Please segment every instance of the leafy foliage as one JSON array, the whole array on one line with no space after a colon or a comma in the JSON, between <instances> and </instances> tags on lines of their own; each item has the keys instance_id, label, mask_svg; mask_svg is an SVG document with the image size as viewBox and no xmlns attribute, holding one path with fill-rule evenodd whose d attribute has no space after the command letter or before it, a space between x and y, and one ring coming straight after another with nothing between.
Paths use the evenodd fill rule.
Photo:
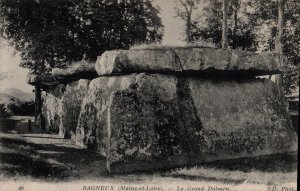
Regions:
<instances>
[{"instance_id":1,"label":"leafy foliage","mask_svg":"<svg viewBox=\"0 0 300 191\"><path fill-rule=\"evenodd\" d=\"M1 36L11 41L10 42L21 54L22 61L21 66L31 69L33 73L39 74L48 72L54 67L63 67L73 61L77 61L82 59L93 60L106 50L115 49L127 49L131 45L138 43L159 42L162 37L162 27L161 20L158 16L159 10L152 6L151 0L123 0L119 2L115 0L103 0L99 1L85 0L0 0L0 32Z\"/></svg>"},{"instance_id":2,"label":"leafy foliage","mask_svg":"<svg viewBox=\"0 0 300 191\"><path fill-rule=\"evenodd\" d=\"M203 10L203 14L198 19L194 21L192 27L191 38L195 41L200 40L215 44L217 47L221 47L222 35L222 0L212 0ZM228 40L229 46L233 48L237 48L249 50L254 50L254 42L255 36L253 33L253 29L251 25L242 18L240 17L241 7L241 2L238 0L233 0L229 2L228 13Z\"/></svg>"},{"instance_id":3,"label":"leafy foliage","mask_svg":"<svg viewBox=\"0 0 300 191\"><path fill-rule=\"evenodd\" d=\"M228 17L228 36L229 46L232 48L237 48L252 51L275 51L275 41L277 29L278 5L276 0L267 1L261 0L231 0L229 4ZM300 2L296 0L290 0L286 2L284 17L284 30L282 42L283 46L283 54L287 59L287 67L284 73L284 89L286 94L290 94L292 90L299 86L299 74L300 52L300 15L299 11L300 7ZM191 35L192 41L198 41L200 40L215 44L217 47L221 47L222 35L222 0L211 0L208 6L204 8L203 13L199 18L192 23Z\"/></svg>"}]
</instances>

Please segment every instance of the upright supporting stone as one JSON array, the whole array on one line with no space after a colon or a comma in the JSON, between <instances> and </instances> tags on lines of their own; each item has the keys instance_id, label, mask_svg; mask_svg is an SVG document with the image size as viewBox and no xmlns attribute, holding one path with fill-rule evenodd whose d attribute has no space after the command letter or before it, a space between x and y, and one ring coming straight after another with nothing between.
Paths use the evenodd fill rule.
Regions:
<instances>
[{"instance_id":1,"label":"upright supporting stone","mask_svg":"<svg viewBox=\"0 0 300 191\"><path fill-rule=\"evenodd\" d=\"M62 126L62 131L64 131L64 137L67 138L71 138L71 140L75 141L76 125L77 127L78 118L79 114L80 114L82 102L84 97L87 92L89 83L91 81L87 80L80 80L68 84L64 93L61 104L62 104L61 120Z\"/></svg>"},{"instance_id":2,"label":"upright supporting stone","mask_svg":"<svg viewBox=\"0 0 300 191\"><path fill-rule=\"evenodd\" d=\"M136 74L104 77L100 77L91 81L88 92L83 100L79 117L76 135L77 144L84 145L106 157L108 171L118 173L130 172L138 170L148 170L198 164L202 162L273 154L297 150L297 138L292 126L283 97L274 83L267 79L247 79L239 81L230 80L226 81L214 79L202 79L201 77L154 74Z\"/></svg>"},{"instance_id":3,"label":"upright supporting stone","mask_svg":"<svg viewBox=\"0 0 300 191\"><path fill-rule=\"evenodd\" d=\"M60 84L51 88L47 90L47 94L48 95L44 96L42 111L45 121L45 125L47 130L58 134L62 137L73 140L75 140L75 135L78 117L81 109L82 101L87 91L89 80L80 80L69 83L65 86L64 84Z\"/></svg>"}]
</instances>

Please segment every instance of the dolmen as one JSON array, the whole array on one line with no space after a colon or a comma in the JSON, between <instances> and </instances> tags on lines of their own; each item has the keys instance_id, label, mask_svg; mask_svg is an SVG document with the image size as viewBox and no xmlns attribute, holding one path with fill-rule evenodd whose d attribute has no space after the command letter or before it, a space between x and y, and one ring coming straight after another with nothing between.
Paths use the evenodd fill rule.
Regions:
<instances>
[{"instance_id":1,"label":"dolmen","mask_svg":"<svg viewBox=\"0 0 300 191\"><path fill-rule=\"evenodd\" d=\"M256 76L276 74L281 73L283 66L274 52L258 53L249 52L238 50L230 50L202 47L147 47L139 49L108 51L99 56L96 63L78 63L65 69L54 69L51 75L41 76L29 76L28 83L34 85L38 83L45 90L42 112L46 122L46 128L57 133L63 137L72 139L74 143L98 153L106 158L107 170L111 173L122 173L196 165L205 162L275 154L280 153L292 152L297 150L297 137L292 125L287 106L282 90L272 81L266 78L260 78Z\"/></svg>"}]
</instances>

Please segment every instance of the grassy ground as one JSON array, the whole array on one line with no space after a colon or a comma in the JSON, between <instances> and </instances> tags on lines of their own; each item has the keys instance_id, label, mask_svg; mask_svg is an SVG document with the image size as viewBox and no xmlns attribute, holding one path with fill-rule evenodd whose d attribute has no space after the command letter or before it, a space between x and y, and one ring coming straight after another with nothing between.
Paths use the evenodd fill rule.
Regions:
<instances>
[{"instance_id":1,"label":"grassy ground","mask_svg":"<svg viewBox=\"0 0 300 191\"><path fill-rule=\"evenodd\" d=\"M271 156L214 162L200 165L198 167L184 168L146 173L141 173L117 175L108 175L105 169L105 159L97 154L91 153L84 149L77 147L69 140L61 139L55 135L45 134L39 130L34 128L32 132L27 131L27 122L29 118L18 118L16 117L0 123L8 125L4 129L1 125L0 142L0 180L5 181L30 181L53 182L73 182L82 181L140 183L160 183L173 182L167 186L187 184L213 185L230 186L236 188L240 187L245 190L245 185L252 185L259 186L259 189L267 190L267 187L271 185L291 185L296 186L297 176L297 153L279 154Z\"/></svg>"}]
</instances>

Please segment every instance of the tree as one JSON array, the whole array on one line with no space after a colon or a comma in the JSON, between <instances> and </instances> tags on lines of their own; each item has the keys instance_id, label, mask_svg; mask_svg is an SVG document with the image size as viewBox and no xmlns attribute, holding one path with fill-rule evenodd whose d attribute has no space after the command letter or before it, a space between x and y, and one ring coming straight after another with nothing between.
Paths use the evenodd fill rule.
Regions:
<instances>
[{"instance_id":1,"label":"tree","mask_svg":"<svg viewBox=\"0 0 300 191\"><path fill-rule=\"evenodd\" d=\"M237 48L245 50L262 52L265 51L275 51L275 41L279 39L277 37L278 11L278 5L276 0L265 1L259 0L230 0L228 6L228 45L232 48ZM297 0L290 0L285 3L284 12L281 13L284 18L282 30L282 40L281 38L282 55L286 58L286 69L283 76L283 87L286 94L290 94L299 84L300 42L300 2ZM203 13L199 18L195 19L191 29L191 37L192 41L203 40L212 43L218 47L222 47L222 0L211 0L207 7L204 8Z\"/></svg>"},{"instance_id":2,"label":"tree","mask_svg":"<svg viewBox=\"0 0 300 191\"><path fill-rule=\"evenodd\" d=\"M283 36L284 18L284 12L286 0L278 0L278 17L277 32L275 45L275 49L278 54L279 54L280 58L281 61L283 61L282 56L282 42ZM275 77L276 84L280 87L283 85L283 78L281 74L277 75ZM286 63L284 62L282 62L282 63Z\"/></svg>"},{"instance_id":3,"label":"tree","mask_svg":"<svg viewBox=\"0 0 300 191\"><path fill-rule=\"evenodd\" d=\"M74 61L85 59L93 61L106 50L115 49L127 49L132 44L146 42L156 42L161 40L162 36L162 26L160 18L158 16L158 9L152 6L151 0L124 0L120 2L116 0L90 1L92 0L5 0L0 0L0 35L9 41L12 46L17 50L21 52L21 66L28 68L35 74L44 74L50 72L53 67L63 67ZM37 121L41 108L41 94L39 84L35 84L35 117Z\"/></svg>"},{"instance_id":4,"label":"tree","mask_svg":"<svg viewBox=\"0 0 300 191\"><path fill-rule=\"evenodd\" d=\"M139 43L160 42L162 37L162 27L161 20L158 15L158 9L152 6L151 0L124 0L120 2L116 0L90 1L92 0L23 0L0 0L0 35L9 41L12 46L17 50L21 52L21 66L28 68L35 74L41 74L49 72L53 67L63 67L74 61L80 60L84 58L88 60L93 61L106 50L115 49L126 49L134 44Z\"/></svg>"},{"instance_id":5,"label":"tree","mask_svg":"<svg viewBox=\"0 0 300 191\"><path fill-rule=\"evenodd\" d=\"M268 1L253 0L249 5L255 9L253 13L249 14L249 17L253 23L257 23L255 28L257 33L261 33L262 35L257 35L257 43L259 51L277 51L281 55L285 65L285 70L282 77L282 80L277 78L277 82L281 81L285 95L292 93L299 85L299 81L300 45L300 11L300 2L297 0L291 0L283 2L280 2L276 0ZM277 29L281 28L281 30Z\"/></svg>"},{"instance_id":6,"label":"tree","mask_svg":"<svg viewBox=\"0 0 300 191\"><path fill-rule=\"evenodd\" d=\"M253 51L256 50L255 43L255 35L252 23L248 21L245 17L244 9L246 2L238 0L232 0L228 1L227 24L227 43L229 47L233 48L237 48L245 50L249 50ZM203 10L203 14L198 17L193 23L191 31L191 37L192 41L199 41L199 40L214 44L216 46L222 48L222 29L223 13L222 8L223 4L221 0L211 0L207 6Z\"/></svg>"},{"instance_id":7,"label":"tree","mask_svg":"<svg viewBox=\"0 0 300 191\"><path fill-rule=\"evenodd\" d=\"M180 8L176 7L175 6L176 13L178 17L185 21L185 36L186 36L185 40L187 43L191 42L191 34L192 16L193 10L197 8L197 4L201 3L200 2L200 0L178 0L181 6Z\"/></svg>"},{"instance_id":8,"label":"tree","mask_svg":"<svg viewBox=\"0 0 300 191\"><path fill-rule=\"evenodd\" d=\"M277 32L275 46L276 52L281 55L282 55L282 43L283 35L284 19L284 9L286 0L278 0L278 17Z\"/></svg>"},{"instance_id":9,"label":"tree","mask_svg":"<svg viewBox=\"0 0 300 191\"><path fill-rule=\"evenodd\" d=\"M299 85L299 79L300 51L300 11L299 13L300 7L300 2L296 0L292 0L290 1L286 1L284 15L285 25L283 28L284 32L282 38L282 53L285 58L287 58L286 66L286 70L283 74L283 86L285 94L291 94Z\"/></svg>"},{"instance_id":10,"label":"tree","mask_svg":"<svg viewBox=\"0 0 300 191\"><path fill-rule=\"evenodd\" d=\"M238 24L239 20L238 22L238 16L239 10L241 6L241 2L238 0L233 0L231 1L232 5L231 7L232 9L233 15L233 19L234 25L233 23L232 39L233 43L232 48L235 49L237 48L238 40L236 36L237 36Z\"/></svg>"},{"instance_id":11,"label":"tree","mask_svg":"<svg viewBox=\"0 0 300 191\"><path fill-rule=\"evenodd\" d=\"M228 31L227 27L227 23L228 9L228 0L222 0L223 4L222 2L222 11L223 15L222 22L222 48L228 48L228 44L227 29Z\"/></svg>"}]
</instances>

